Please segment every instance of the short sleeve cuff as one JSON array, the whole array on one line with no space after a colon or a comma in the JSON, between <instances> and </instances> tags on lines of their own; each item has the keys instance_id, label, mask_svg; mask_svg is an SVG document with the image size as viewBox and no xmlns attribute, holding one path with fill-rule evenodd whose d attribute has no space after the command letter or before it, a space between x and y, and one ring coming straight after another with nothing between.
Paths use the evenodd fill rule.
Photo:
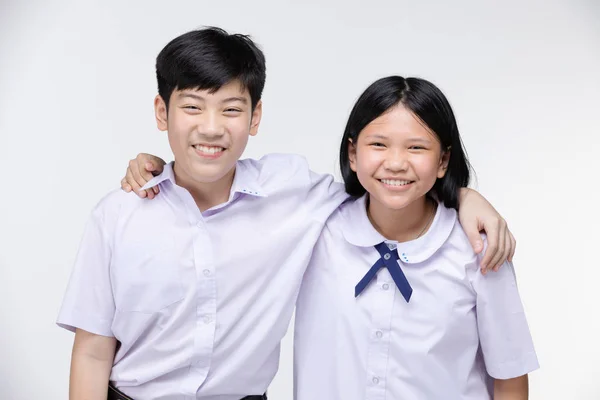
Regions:
<instances>
[{"instance_id":1,"label":"short sleeve cuff","mask_svg":"<svg viewBox=\"0 0 600 400\"><path fill-rule=\"evenodd\" d=\"M535 352L531 352L526 354L518 359L499 363L490 363L486 362L486 368L489 375L496 379L510 379L522 376L538 369L539 365Z\"/></svg>"},{"instance_id":2,"label":"short sleeve cuff","mask_svg":"<svg viewBox=\"0 0 600 400\"><path fill-rule=\"evenodd\" d=\"M58 326L73 332L77 329L81 329L94 334L109 337L114 337L111 327L112 321L101 318L91 315L85 315L74 312L66 313L62 312L59 316L56 322Z\"/></svg>"}]
</instances>

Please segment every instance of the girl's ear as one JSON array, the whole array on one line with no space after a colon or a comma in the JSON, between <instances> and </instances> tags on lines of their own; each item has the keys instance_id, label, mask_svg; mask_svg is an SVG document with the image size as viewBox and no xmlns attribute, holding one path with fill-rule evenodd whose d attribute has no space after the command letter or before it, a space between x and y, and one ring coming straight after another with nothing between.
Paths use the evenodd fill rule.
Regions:
<instances>
[{"instance_id":1,"label":"girl's ear","mask_svg":"<svg viewBox=\"0 0 600 400\"><path fill-rule=\"evenodd\" d=\"M438 169L437 178L441 178L440 179L444 177L446 173L448 168L449 160L451 153L451 148L450 146L446 148L446 149L442 154L440 160Z\"/></svg>"},{"instance_id":2,"label":"girl's ear","mask_svg":"<svg viewBox=\"0 0 600 400\"><path fill-rule=\"evenodd\" d=\"M356 147L352 139L348 139L349 143L348 144L348 155L350 167L352 171L356 172Z\"/></svg>"}]
</instances>

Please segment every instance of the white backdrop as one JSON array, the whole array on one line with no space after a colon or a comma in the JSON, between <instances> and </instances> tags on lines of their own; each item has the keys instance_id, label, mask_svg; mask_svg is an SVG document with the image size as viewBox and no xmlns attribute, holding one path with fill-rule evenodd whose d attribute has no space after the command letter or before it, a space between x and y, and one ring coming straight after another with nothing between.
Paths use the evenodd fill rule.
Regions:
<instances>
[{"instance_id":1,"label":"white backdrop","mask_svg":"<svg viewBox=\"0 0 600 400\"><path fill-rule=\"evenodd\" d=\"M166 136L155 128L152 103L156 88L153 63L158 52L173 37L206 24L252 35L265 51L269 71L264 98L264 118L259 135L251 140L246 155L254 158L268 152L297 152L306 156L316 171L337 172L337 145L353 101L370 82L387 74L416 75L437 82L453 104L469 155L478 177L477 187L505 215L519 243L515 261L522 295L542 368L531 375L531 398L547 400L600 399L600 291L598 214L596 206L600 141L600 4L599 0L530 1L353 1L349 0L289 1L17 1L0 0L0 158L2 165L0 199L0 399L66 399L72 335L54 325L86 217L99 198L119 184L128 159L143 151L171 158ZM271 400L291 400L291 335L284 342L280 371L270 389Z\"/></svg>"}]
</instances>

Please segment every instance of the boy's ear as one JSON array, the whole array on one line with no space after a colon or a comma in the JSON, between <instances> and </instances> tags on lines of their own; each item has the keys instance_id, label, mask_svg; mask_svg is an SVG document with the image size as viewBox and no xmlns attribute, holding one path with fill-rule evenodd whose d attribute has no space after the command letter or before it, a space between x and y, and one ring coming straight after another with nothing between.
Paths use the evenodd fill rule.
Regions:
<instances>
[{"instance_id":1,"label":"boy's ear","mask_svg":"<svg viewBox=\"0 0 600 400\"><path fill-rule=\"evenodd\" d=\"M164 101L160 95L157 95L154 100L155 117L156 119L158 129L165 132L168 128L167 119L167 107Z\"/></svg>"},{"instance_id":2,"label":"boy's ear","mask_svg":"<svg viewBox=\"0 0 600 400\"><path fill-rule=\"evenodd\" d=\"M348 139L348 155L350 167L352 171L356 172L356 146L352 140L353 139Z\"/></svg>"},{"instance_id":3,"label":"boy's ear","mask_svg":"<svg viewBox=\"0 0 600 400\"><path fill-rule=\"evenodd\" d=\"M262 100L259 100L254 109L252 113L251 121L250 126L250 130L249 134L254 137L258 132L258 130L262 116Z\"/></svg>"}]
</instances>

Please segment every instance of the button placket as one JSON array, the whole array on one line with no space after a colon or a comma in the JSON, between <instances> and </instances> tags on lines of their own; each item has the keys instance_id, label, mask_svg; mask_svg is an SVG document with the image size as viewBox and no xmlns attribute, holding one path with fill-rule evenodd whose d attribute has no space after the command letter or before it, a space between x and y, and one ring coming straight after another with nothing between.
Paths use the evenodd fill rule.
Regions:
<instances>
[{"instance_id":1,"label":"button placket","mask_svg":"<svg viewBox=\"0 0 600 400\"><path fill-rule=\"evenodd\" d=\"M393 286L391 275L387 269L381 269L377 276L377 285L381 290L370 292L368 307L372 314L371 319L372 329L370 337L367 363L366 392L365 398L370 400L372 399L383 400L385 397L385 378L387 374L387 369L389 353L389 337L386 333L390 328L392 313L396 294L396 290L390 290ZM385 260L385 253L383 257Z\"/></svg>"},{"instance_id":2,"label":"button placket","mask_svg":"<svg viewBox=\"0 0 600 400\"><path fill-rule=\"evenodd\" d=\"M192 358L192 363L189 374L189 390L195 392L206 378L213 354L214 339L216 324L216 283L214 275L214 261L213 247L206 221L202 218L195 220L196 233L193 239L193 257L195 273L195 306L196 318L194 351Z\"/></svg>"}]
</instances>

